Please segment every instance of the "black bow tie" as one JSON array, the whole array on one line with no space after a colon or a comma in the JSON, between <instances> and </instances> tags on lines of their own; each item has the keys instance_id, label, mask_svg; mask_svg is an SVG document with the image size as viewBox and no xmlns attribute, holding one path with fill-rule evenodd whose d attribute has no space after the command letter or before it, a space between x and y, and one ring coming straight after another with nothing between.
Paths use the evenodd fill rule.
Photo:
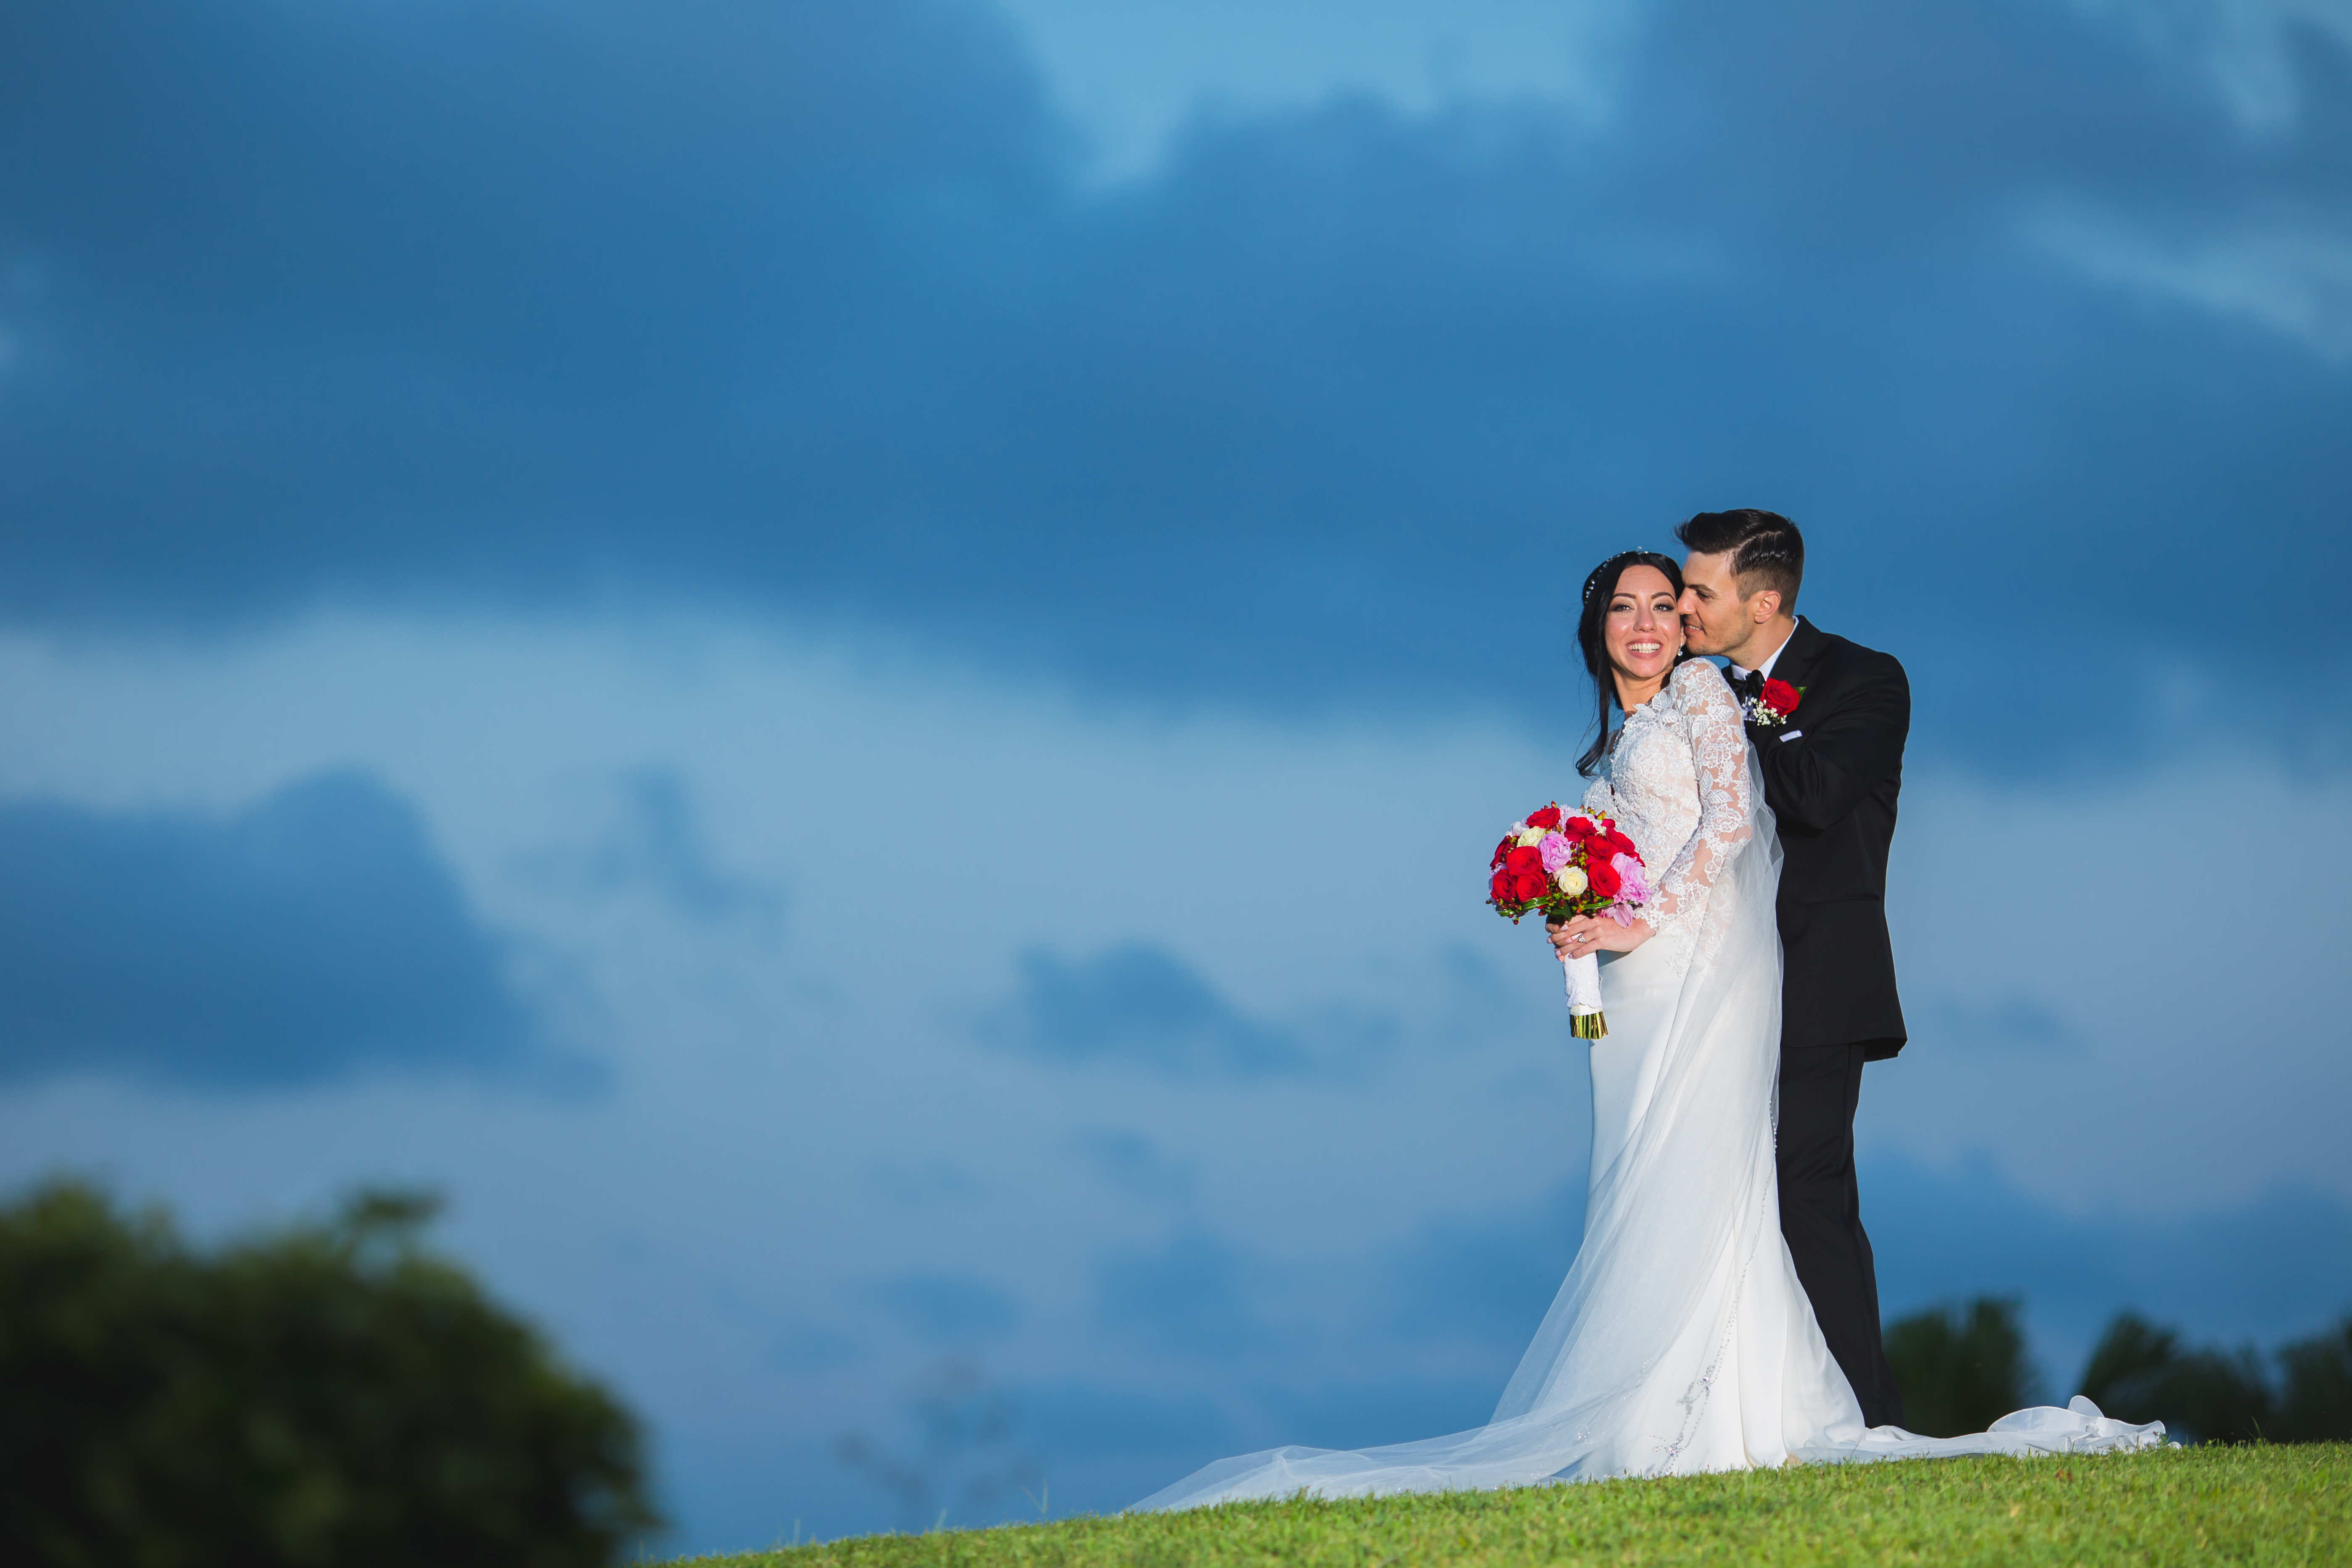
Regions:
<instances>
[{"instance_id":1,"label":"black bow tie","mask_svg":"<svg viewBox=\"0 0 2352 1568\"><path fill-rule=\"evenodd\" d=\"M1751 670L1746 675L1731 679L1730 684L1735 694L1744 700L1759 699L1761 695L1765 679L1760 670Z\"/></svg>"}]
</instances>

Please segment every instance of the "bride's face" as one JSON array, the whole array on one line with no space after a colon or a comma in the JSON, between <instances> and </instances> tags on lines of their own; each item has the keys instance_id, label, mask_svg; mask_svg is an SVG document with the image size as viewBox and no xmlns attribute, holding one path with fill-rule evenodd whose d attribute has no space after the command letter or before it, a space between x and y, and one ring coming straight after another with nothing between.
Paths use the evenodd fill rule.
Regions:
<instances>
[{"instance_id":1,"label":"bride's face","mask_svg":"<svg viewBox=\"0 0 2352 1568\"><path fill-rule=\"evenodd\" d=\"M1675 589L1664 574L1654 567L1636 563L1621 574L1603 622L1604 646L1612 667L1632 680L1645 681L1660 678L1670 669L1682 646L1684 635Z\"/></svg>"}]
</instances>

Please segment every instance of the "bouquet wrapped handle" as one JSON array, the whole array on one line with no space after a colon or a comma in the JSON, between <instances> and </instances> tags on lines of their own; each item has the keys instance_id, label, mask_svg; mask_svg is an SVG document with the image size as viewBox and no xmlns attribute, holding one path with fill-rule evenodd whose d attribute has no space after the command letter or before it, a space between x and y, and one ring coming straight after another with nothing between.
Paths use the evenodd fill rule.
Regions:
<instances>
[{"instance_id":1,"label":"bouquet wrapped handle","mask_svg":"<svg viewBox=\"0 0 2352 1568\"><path fill-rule=\"evenodd\" d=\"M1571 1032L1574 1037L1590 1041L1606 1037L1608 1031L1602 1008L1599 957L1593 952L1572 957L1562 955L1568 1005L1571 1016Z\"/></svg>"},{"instance_id":2,"label":"bouquet wrapped handle","mask_svg":"<svg viewBox=\"0 0 2352 1568\"><path fill-rule=\"evenodd\" d=\"M1512 825L1489 858L1488 905L1515 924L1528 914L1540 914L1552 922L1605 913L1626 924L1626 906L1641 904L1649 895L1643 860L1636 846L1609 816L1594 810L1564 811L1556 801ZM1607 1037L1598 955L1590 952L1572 957L1561 952L1573 1037L1591 1042Z\"/></svg>"}]
</instances>

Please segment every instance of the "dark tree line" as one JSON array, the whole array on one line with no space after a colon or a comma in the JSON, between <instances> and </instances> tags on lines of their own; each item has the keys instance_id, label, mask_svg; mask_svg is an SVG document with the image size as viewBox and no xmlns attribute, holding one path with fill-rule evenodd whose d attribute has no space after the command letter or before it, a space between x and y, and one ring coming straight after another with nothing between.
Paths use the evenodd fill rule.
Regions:
<instances>
[{"instance_id":1,"label":"dark tree line","mask_svg":"<svg viewBox=\"0 0 2352 1568\"><path fill-rule=\"evenodd\" d=\"M2172 1437L2195 1442L2352 1440L2352 1313L2316 1335L2285 1343L2266 1357L2253 1347L2184 1346L2179 1331L2126 1310L2112 1320L2075 1385L2107 1415L2137 1424L2162 1420ZM1998 1417L2040 1399L2014 1298L1981 1298L1965 1304L1931 1309L1888 1325L1885 1344L1905 1399L1906 1426L1926 1436L1950 1436L1983 1430Z\"/></svg>"},{"instance_id":2,"label":"dark tree line","mask_svg":"<svg viewBox=\"0 0 2352 1568\"><path fill-rule=\"evenodd\" d=\"M272 1568L286 1565L580 1568L610 1563L657 1522L647 1500L638 1425L610 1395L560 1363L538 1333L491 1302L465 1273L420 1245L432 1204L409 1195L373 1194L353 1198L331 1224L291 1227L206 1251L190 1247L161 1214L128 1215L87 1185L58 1182L0 1209L0 1562L71 1568Z\"/></svg>"}]
</instances>

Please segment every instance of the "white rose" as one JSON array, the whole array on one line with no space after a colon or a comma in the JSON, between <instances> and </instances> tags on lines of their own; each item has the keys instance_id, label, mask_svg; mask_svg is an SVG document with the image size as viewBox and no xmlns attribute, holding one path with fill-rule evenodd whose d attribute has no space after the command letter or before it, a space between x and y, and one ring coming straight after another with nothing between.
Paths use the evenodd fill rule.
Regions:
<instances>
[{"instance_id":1,"label":"white rose","mask_svg":"<svg viewBox=\"0 0 2352 1568\"><path fill-rule=\"evenodd\" d=\"M1554 880L1560 892L1571 898L1580 895L1586 891L1589 884L1585 872L1578 866L1564 866L1556 873Z\"/></svg>"},{"instance_id":2,"label":"white rose","mask_svg":"<svg viewBox=\"0 0 2352 1568\"><path fill-rule=\"evenodd\" d=\"M1541 828L1529 827L1519 833L1517 839L1518 846L1531 847L1539 845L1548 830Z\"/></svg>"}]
</instances>

